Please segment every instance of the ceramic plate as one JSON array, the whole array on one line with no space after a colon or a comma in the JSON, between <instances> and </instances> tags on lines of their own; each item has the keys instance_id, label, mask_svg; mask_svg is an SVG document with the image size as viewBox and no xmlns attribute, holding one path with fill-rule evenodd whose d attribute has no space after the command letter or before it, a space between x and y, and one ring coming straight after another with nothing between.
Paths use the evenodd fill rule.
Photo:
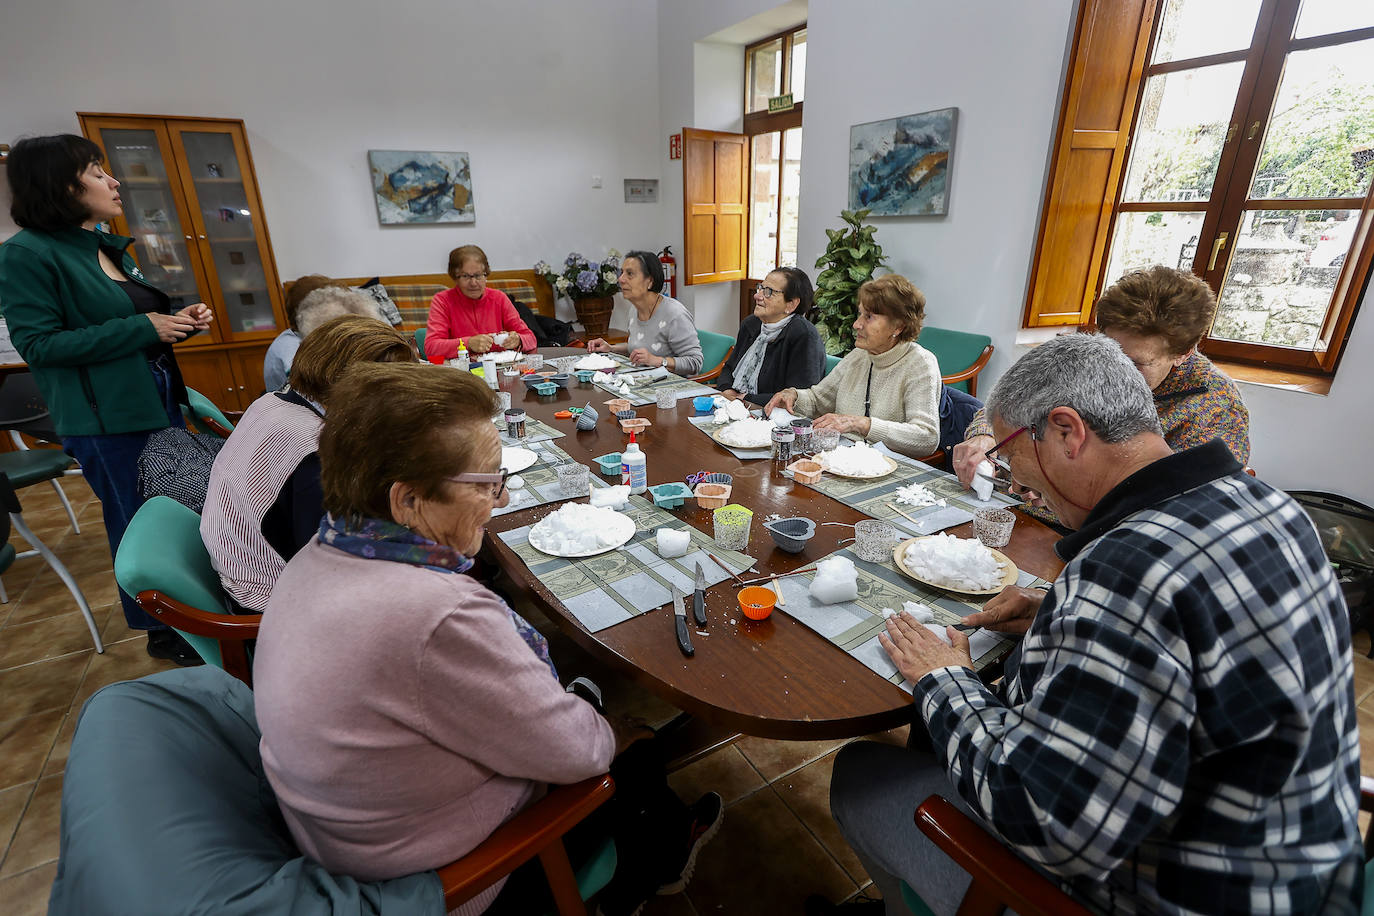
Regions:
<instances>
[{"instance_id":1,"label":"ceramic plate","mask_svg":"<svg viewBox=\"0 0 1374 916\"><path fill-rule=\"evenodd\" d=\"M511 473L518 473L528 468L538 461L538 456L533 450L517 447L502 447L501 468Z\"/></svg>"},{"instance_id":2,"label":"ceramic plate","mask_svg":"<svg viewBox=\"0 0 1374 916\"><path fill-rule=\"evenodd\" d=\"M997 595L1005 586L1016 584L1019 573L1018 568L1006 555L995 549L988 548L996 559L1004 565L1002 581L990 590L969 590L957 588L920 576L907 567L904 558L906 548L912 543L925 538L912 538L902 541L894 550L894 563L899 571L910 578L931 587L956 594L978 597Z\"/></svg>"},{"instance_id":3,"label":"ceramic plate","mask_svg":"<svg viewBox=\"0 0 1374 916\"><path fill-rule=\"evenodd\" d=\"M555 552L542 546L541 527L544 522L537 523L531 528L528 537L529 544L542 553L565 558L579 558L593 556L619 548L629 541L636 532L635 522L631 517L615 512L615 521L610 529L611 543L585 552Z\"/></svg>"},{"instance_id":4,"label":"ceramic plate","mask_svg":"<svg viewBox=\"0 0 1374 916\"><path fill-rule=\"evenodd\" d=\"M710 431L711 438L719 444L728 449L737 449L749 451L767 449L771 451L772 447L771 440L761 445L753 446L747 446L728 443L721 440L718 435L729 424L725 424L717 427Z\"/></svg>"},{"instance_id":5,"label":"ceramic plate","mask_svg":"<svg viewBox=\"0 0 1374 916\"><path fill-rule=\"evenodd\" d=\"M824 471L837 477L853 479L878 479L889 475L898 468L897 462L889 456L882 455L888 466L886 470L878 474L864 475L848 474L833 470L825 465L819 458L815 459L820 463L822 463Z\"/></svg>"}]
</instances>

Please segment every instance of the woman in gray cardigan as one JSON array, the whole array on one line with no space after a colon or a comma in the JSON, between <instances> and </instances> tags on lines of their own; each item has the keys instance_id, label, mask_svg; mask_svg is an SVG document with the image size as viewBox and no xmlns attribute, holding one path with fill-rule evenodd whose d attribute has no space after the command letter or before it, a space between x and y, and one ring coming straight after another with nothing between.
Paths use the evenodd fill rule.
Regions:
<instances>
[{"instance_id":1,"label":"woman in gray cardigan","mask_svg":"<svg viewBox=\"0 0 1374 916\"><path fill-rule=\"evenodd\" d=\"M703 360L702 350L691 315L680 301L661 294L665 281L661 264L655 255L645 251L631 251L624 257L619 278L621 293L634 308L635 313L629 321L629 337L626 343L611 345L601 337L588 341L588 352L615 352L629 355L631 362L637 366L664 367L678 375L689 376L701 372Z\"/></svg>"},{"instance_id":2,"label":"woman in gray cardigan","mask_svg":"<svg viewBox=\"0 0 1374 916\"><path fill-rule=\"evenodd\" d=\"M808 389L824 376L825 349L817 329L806 317L813 299L812 285L805 272L795 267L780 267L769 273L754 294L754 313L741 323L736 343L716 381L724 396L732 399L743 398L760 405L767 403L777 391L787 388Z\"/></svg>"}]
</instances>

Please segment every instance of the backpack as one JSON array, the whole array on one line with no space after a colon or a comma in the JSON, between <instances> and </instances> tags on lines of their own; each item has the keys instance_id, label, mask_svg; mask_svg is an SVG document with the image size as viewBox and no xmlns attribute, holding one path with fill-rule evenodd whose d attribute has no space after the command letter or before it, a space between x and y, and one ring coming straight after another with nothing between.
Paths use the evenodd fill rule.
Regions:
<instances>
[{"instance_id":1,"label":"backpack","mask_svg":"<svg viewBox=\"0 0 1374 916\"><path fill-rule=\"evenodd\" d=\"M534 334L538 347L557 347L566 346L573 336L573 326L569 323L555 318L534 313L530 308L522 303L514 303L518 314Z\"/></svg>"}]
</instances>

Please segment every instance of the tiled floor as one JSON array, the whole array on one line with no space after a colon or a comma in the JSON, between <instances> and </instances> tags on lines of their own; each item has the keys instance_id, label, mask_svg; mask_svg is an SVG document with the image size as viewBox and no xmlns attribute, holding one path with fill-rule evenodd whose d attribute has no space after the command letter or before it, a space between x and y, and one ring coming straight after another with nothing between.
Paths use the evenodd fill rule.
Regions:
<instances>
[{"instance_id":1,"label":"tiled floor","mask_svg":"<svg viewBox=\"0 0 1374 916\"><path fill-rule=\"evenodd\" d=\"M127 629L118 605L98 504L80 477L62 482L78 511L83 533L75 535L50 488L43 484L20 492L28 524L72 569L94 609L107 646L104 655L94 653L84 622L66 590L39 557L19 561L2 577L11 602L0 606L0 861L0 899L11 916L43 913L56 866L62 774L76 716L87 697L104 684L147 675L170 665L147 657L142 636ZM728 805L721 833L702 854L687 893L651 900L644 916L729 916L733 914L800 914L802 899L814 892L839 900L857 893L869 881L828 814L828 788L835 752L843 742L785 742L746 738L672 775L673 787L689 801L708 789L720 792ZM606 689L611 708L657 722L672 716L675 710L590 665L585 658L568 658L561 669L589 673ZM1374 773L1374 662L1361 657L1369 645L1363 635L1357 642L1355 676L1365 773ZM574 651L562 640L554 640L556 659ZM879 738L901 743L906 736L899 730Z\"/></svg>"}]
</instances>

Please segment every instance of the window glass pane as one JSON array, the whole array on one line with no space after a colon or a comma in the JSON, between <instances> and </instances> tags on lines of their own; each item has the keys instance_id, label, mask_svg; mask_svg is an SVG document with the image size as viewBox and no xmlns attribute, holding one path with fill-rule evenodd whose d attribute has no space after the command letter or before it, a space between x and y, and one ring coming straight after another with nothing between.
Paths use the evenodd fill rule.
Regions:
<instances>
[{"instance_id":1,"label":"window glass pane","mask_svg":"<svg viewBox=\"0 0 1374 916\"><path fill-rule=\"evenodd\" d=\"M791 66L791 91L794 97L794 102L800 102L804 100L804 92L806 61L806 48L807 32L805 28L794 33Z\"/></svg>"},{"instance_id":2,"label":"window glass pane","mask_svg":"<svg viewBox=\"0 0 1374 916\"><path fill-rule=\"evenodd\" d=\"M776 233L778 210L780 132L756 135L752 139L752 179L751 184L749 250L749 278L761 279L777 265L777 238Z\"/></svg>"},{"instance_id":3,"label":"window glass pane","mask_svg":"<svg viewBox=\"0 0 1374 916\"><path fill-rule=\"evenodd\" d=\"M1252 42L1261 0L1169 0L1161 22L1153 57L1154 63L1192 58L1248 48Z\"/></svg>"},{"instance_id":4,"label":"window glass pane","mask_svg":"<svg viewBox=\"0 0 1374 916\"><path fill-rule=\"evenodd\" d=\"M1292 53L1288 57L1250 195L1256 198L1313 198L1365 196L1374 170L1374 39Z\"/></svg>"},{"instance_id":5,"label":"window glass pane","mask_svg":"<svg viewBox=\"0 0 1374 916\"><path fill-rule=\"evenodd\" d=\"M1219 299L1218 314L1210 335L1215 338L1313 350L1330 305L1335 284L1351 246L1359 214L1357 210L1264 211L1252 210L1243 213L1240 234L1231 256Z\"/></svg>"},{"instance_id":6,"label":"window glass pane","mask_svg":"<svg viewBox=\"0 0 1374 916\"><path fill-rule=\"evenodd\" d=\"M1179 269L1192 270L1198 239L1205 214L1200 212L1164 212L1135 212L1118 214L1104 286L1113 284L1122 276L1130 271L1159 264Z\"/></svg>"},{"instance_id":7,"label":"window glass pane","mask_svg":"<svg viewBox=\"0 0 1374 916\"><path fill-rule=\"evenodd\" d=\"M1168 202L1209 200L1243 69L1242 61L1155 76L1148 79L1139 114L1123 200L1134 202Z\"/></svg>"},{"instance_id":8,"label":"window glass pane","mask_svg":"<svg viewBox=\"0 0 1374 916\"><path fill-rule=\"evenodd\" d=\"M750 65L750 79L748 112L766 111L769 97L780 95L782 62L782 39L780 38L754 50L751 54Z\"/></svg>"},{"instance_id":9,"label":"window glass pane","mask_svg":"<svg viewBox=\"0 0 1374 916\"><path fill-rule=\"evenodd\" d=\"M782 177L779 266L797 266L797 236L800 182L800 157L802 142L802 128L795 128L785 131L783 144L784 156L782 170Z\"/></svg>"},{"instance_id":10,"label":"window glass pane","mask_svg":"<svg viewBox=\"0 0 1374 916\"><path fill-rule=\"evenodd\" d=\"M1295 37L1302 38L1367 27L1374 26L1374 5L1365 0L1304 0L1295 31Z\"/></svg>"}]
</instances>

